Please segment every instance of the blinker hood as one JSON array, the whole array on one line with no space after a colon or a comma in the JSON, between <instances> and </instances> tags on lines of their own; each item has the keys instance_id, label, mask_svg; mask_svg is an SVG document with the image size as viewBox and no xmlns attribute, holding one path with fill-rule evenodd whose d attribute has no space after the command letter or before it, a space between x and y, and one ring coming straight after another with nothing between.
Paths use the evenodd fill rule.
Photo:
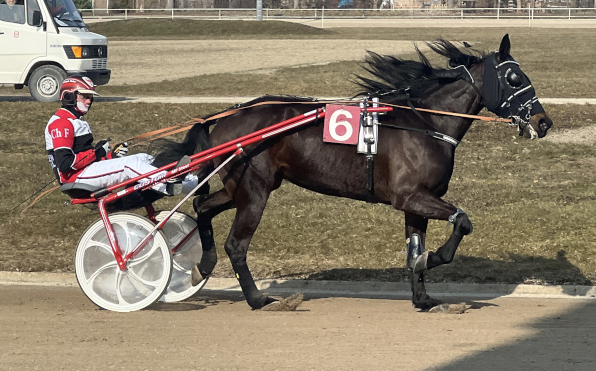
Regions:
<instances>
[{"instance_id":1,"label":"blinker hood","mask_svg":"<svg viewBox=\"0 0 596 371\"><path fill-rule=\"evenodd\" d=\"M527 116L531 116L545 111L536 96L535 91L529 79L521 70L518 63L511 58L499 63L496 53L492 53L486 57L483 81L482 92L483 103L488 110L503 118Z\"/></svg>"}]
</instances>

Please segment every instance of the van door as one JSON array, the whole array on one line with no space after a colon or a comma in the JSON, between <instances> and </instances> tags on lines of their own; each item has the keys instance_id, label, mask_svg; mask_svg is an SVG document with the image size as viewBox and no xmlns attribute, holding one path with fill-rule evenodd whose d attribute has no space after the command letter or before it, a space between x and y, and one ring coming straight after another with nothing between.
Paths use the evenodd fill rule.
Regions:
<instances>
[{"instance_id":1,"label":"van door","mask_svg":"<svg viewBox=\"0 0 596 371\"><path fill-rule=\"evenodd\" d=\"M23 0L6 0L6 4L0 4L0 83L21 84L25 82L23 80L26 76L26 69L30 62L38 58L46 56L47 50L47 34L43 27L34 25L34 21L40 19L41 15L40 8L37 0L26 0L27 4L23 5Z\"/></svg>"}]
</instances>

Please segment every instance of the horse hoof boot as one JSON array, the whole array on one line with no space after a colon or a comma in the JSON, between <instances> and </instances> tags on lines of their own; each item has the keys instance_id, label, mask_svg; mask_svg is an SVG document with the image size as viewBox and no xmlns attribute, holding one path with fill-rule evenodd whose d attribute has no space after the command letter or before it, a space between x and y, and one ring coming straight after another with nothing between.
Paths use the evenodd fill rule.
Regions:
<instances>
[{"instance_id":1,"label":"horse hoof boot","mask_svg":"<svg viewBox=\"0 0 596 371\"><path fill-rule=\"evenodd\" d=\"M411 236L407 245L407 260L406 264L409 270L414 271L414 267L419 257L423 254L424 250L422 243L421 238L418 234L414 233Z\"/></svg>"}]
</instances>

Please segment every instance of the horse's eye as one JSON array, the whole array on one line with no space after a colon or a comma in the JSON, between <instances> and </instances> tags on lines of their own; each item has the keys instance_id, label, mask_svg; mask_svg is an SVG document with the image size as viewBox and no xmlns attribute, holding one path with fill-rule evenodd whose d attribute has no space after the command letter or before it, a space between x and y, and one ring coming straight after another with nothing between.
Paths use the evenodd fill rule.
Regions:
<instances>
[{"instance_id":1,"label":"horse's eye","mask_svg":"<svg viewBox=\"0 0 596 371\"><path fill-rule=\"evenodd\" d=\"M510 71L507 75L507 81L510 86L516 88L520 87L522 83L520 75L519 75L513 71Z\"/></svg>"}]
</instances>

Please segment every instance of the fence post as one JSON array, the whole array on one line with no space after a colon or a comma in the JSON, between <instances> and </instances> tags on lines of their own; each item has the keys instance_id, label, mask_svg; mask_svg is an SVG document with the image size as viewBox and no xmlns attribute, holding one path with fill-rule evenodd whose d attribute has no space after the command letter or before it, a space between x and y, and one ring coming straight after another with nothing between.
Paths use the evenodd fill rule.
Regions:
<instances>
[{"instance_id":1,"label":"fence post","mask_svg":"<svg viewBox=\"0 0 596 371\"><path fill-rule=\"evenodd\" d=\"M499 18L500 16L500 8L497 8L497 20L501 19Z\"/></svg>"},{"instance_id":2,"label":"fence post","mask_svg":"<svg viewBox=\"0 0 596 371\"><path fill-rule=\"evenodd\" d=\"M125 20L127 20L128 19L127 14L128 9L126 7L125 12Z\"/></svg>"},{"instance_id":3,"label":"fence post","mask_svg":"<svg viewBox=\"0 0 596 371\"><path fill-rule=\"evenodd\" d=\"M217 19L221 20L221 10L220 8L218 12L219 14L219 18Z\"/></svg>"},{"instance_id":4,"label":"fence post","mask_svg":"<svg viewBox=\"0 0 596 371\"><path fill-rule=\"evenodd\" d=\"M324 9L325 9L323 5L322 10L322 17L321 15L322 19L321 17L322 22L321 23L321 28L324 28Z\"/></svg>"},{"instance_id":5,"label":"fence post","mask_svg":"<svg viewBox=\"0 0 596 371\"><path fill-rule=\"evenodd\" d=\"M258 21L262 21L263 19L262 13L263 7L263 1L261 0L257 0L256 3L256 20Z\"/></svg>"},{"instance_id":6,"label":"fence post","mask_svg":"<svg viewBox=\"0 0 596 371\"><path fill-rule=\"evenodd\" d=\"M571 8L569 8L568 11L568 18L570 21L571 17Z\"/></svg>"},{"instance_id":7,"label":"fence post","mask_svg":"<svg viewBox=\"0 0 596 371\"><path fill-rule=\"evenodd\" d=\"M171 12L171 18L173 21L174 17L174 10L172 7Z\"/></svg>"},{"instance_id":8,"label":"fence post","mask_svg":"<svg viewBox=\"0 0 596 371\"><path fill-rule=\"evenodd\" d=\"M464 17L464 12L462 8L461 10L461 19L465 18Z\"/></svg>"}]
</instances>

